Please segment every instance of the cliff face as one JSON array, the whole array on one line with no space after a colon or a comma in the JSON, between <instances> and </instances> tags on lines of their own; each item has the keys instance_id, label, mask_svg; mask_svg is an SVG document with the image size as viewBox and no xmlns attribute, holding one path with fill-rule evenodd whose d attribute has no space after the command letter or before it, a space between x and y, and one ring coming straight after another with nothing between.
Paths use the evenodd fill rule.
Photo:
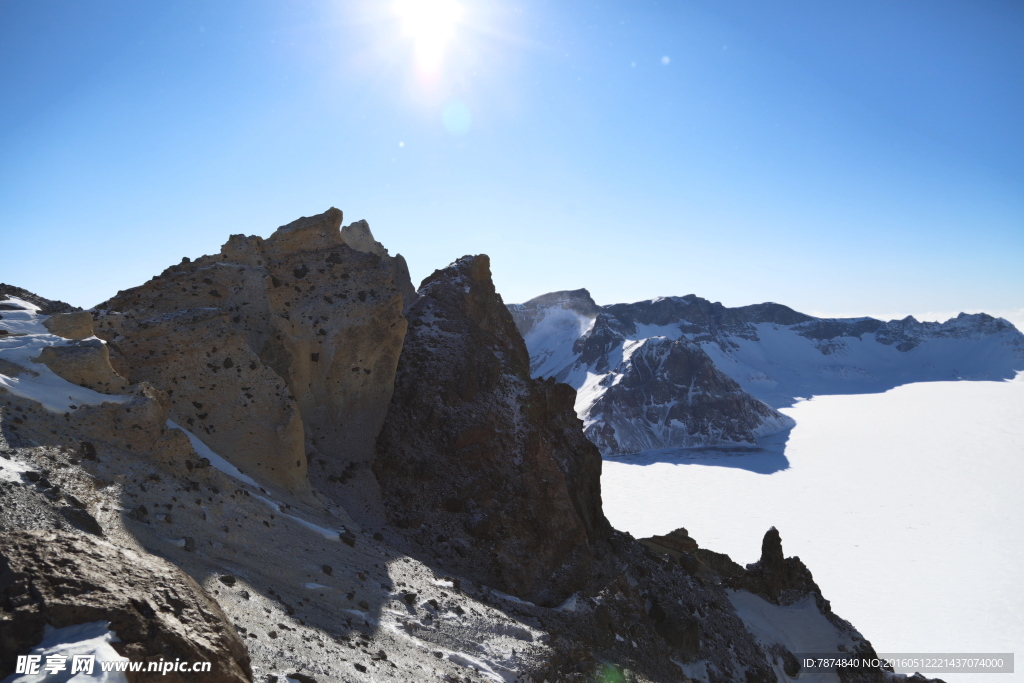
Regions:
<instances>
[{"instance_id":1,"label":"cliff face","mask_svg":"<svg viewBox=\"0 0 1024 683\"><path fill-rule=\"evenodd\" d=\"M755 444L758 436L793 426L792 421L742 390L738 384L719 369L699 345L683 340L656 338L636 343L626 360L619 364L612 383L589 408L585 433L605 454L628 453L665 447L688 447L726 443Z\"/></svg>"},{"instance_id":2,"label":"cliff face","mask_svg":"<svg viewBox=\"0 0 1024 683\"><path fill-rule=\"evenodd\" d=\"M283 226L267 239L233 235L217 255L184 261L139 287L119 293L95 312L95 332L109 343L113 363L131 382L148 381L169 393L172 419L193 432L239 468L294 491L307 490L311 484L340 498L350 489L374 489L366 467L389 400L405 329L403 291L411 288L403 259L389 257L362 222L339 231L343 213L335 209Z\"/></svg>"},{"instance_id":3,"label":"cliff face","mask_svg":"<svg viewBox=\"0 0 1024 683\"><path fill-rule=\"evenodd\" d=\"M390 518L413 549L423 549L451 570L531 601L553 604L585 585L593 558L592 544L600 543L608 529L600 504L600 455L582 434L572 407L575 393L565 385L529 378L529 356L513 321L492 284L487 256L465 257L428 277L419 289L420 298L408 311L410 326L396 376L395 390L373 464Z\"/></svg>"}]
</instances>

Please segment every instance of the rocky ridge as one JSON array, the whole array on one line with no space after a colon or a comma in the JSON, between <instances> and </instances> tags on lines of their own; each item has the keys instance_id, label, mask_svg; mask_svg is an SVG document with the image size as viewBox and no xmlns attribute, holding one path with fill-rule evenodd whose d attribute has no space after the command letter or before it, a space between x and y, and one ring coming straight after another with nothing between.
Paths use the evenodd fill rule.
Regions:
<instances>
[{"instance_id":1,"label":"rocky ridge","mask_svg":"<svg viewBox=\"0 0 1024 683\"><path fill-rule=\"evenodd\" d=\"M837 651L871 652L867 640L831 612L806 569L784 557L770 533L759 564L745 569L692 543L676 558L609 528L600 507L600 457L581 432L570 386L530 377L527 349L491 281L487 257L466 257L431 275L415 293L399 258L390 258L361 222L340 230L341 213L332 211L285 226L268 239L233 236L218 255L181 263L140 287L119 294L89 314L97 336L84 336L83 321L42 314L46 301L6 295L0 354L0 492L11 504L0 507L0 533L13 534L10 567L53 567L55 577L110 594L109 611L80 617L109 622L131 657L170 656L177 628L193 628L222 673L247 672L235 639L244 641L254 681L491 680L786 681L797 643L771 615L776 607L799 611ZM153 613L134 608L125 573L100 575L72 559L80 549L97 557L139 557L137 571L169 576L167 561L195 580L165 578L179 593L147 597ZM106 393L62 365L41 363L43 349L74 346L76 339L102 343L108 369L129 384L122 393ZM0 628L16 627L27 618L11 600L23 594L18 580L0 580ZM34 646L24 638L0 641L0 664ZM881 670L848 670L830 680L893 680ZM130 623L147 625L150 641L135 641ZM189 617L168 622L160 606ZM54 555L31 548L45 536ZM138 594L161 590L140 578Z\"/></svg>"},{"instance_id":2,"label":"rocky ridge","mask_svg":"<svg viewBox=\"0 0 1024 683\"><path fill-rule=\"evenodd\" d=\"M773 302L732 308L693 295L661 298L629 304L597 306L586 289L550 293L509 307L531 353L531 375L564 381L578 390L576 409L588 436L607 455L659 448L734 444L755 446L757 438L793 427L792 421L776 410L817 394L879 392L906 382L959 379L1004 379L1024 368L1024 336L1007 321L983 314L962 314L943 323L920 322L911 317L885 322L871 318L834 319L814 318Z\"/></svg>"}]
</instances>

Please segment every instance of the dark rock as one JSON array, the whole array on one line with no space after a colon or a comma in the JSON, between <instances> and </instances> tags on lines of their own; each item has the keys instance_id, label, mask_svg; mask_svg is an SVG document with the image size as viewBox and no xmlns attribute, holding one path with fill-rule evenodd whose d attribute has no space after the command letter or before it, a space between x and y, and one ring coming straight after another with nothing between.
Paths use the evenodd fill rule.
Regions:
<instances>
[{"instance_id":1,"label":"dark rock","mask_svg":"<svg viewBox=\"0 0 1024 683\"><path fill-rule=\"evenodd\" d=\"M137 662L151 658L213 661L211 681L239 683L252 680L247 650L219 607L191 578L161 559L120 549L92 536L49 531L28 532L20 531L0 534L0 677L13 671L17 655L24 654L41 641L47 623L55 628L107 620L120 641L112 645L119 653ZM187 675L170 672L163 676L158 673L141 673L134 680L139 682L188 683Z\"/></svg>"},{"instance_id":2,"label":"dark rock","mask_svg":"<svg viewBox=\"0 0 1024 683\"><path fill-rule=\"evenodd\" d=\"M95 518L86 510L82 507L62 507L57 510L68 523L77 528L88 533L98 536L103 536L103 530Z\"/></svg>"},{"instance_id":3,"label":"dark rock","mask_svg":"<svg viewBox=\"0 0 1024 683\"><path fill-rule=\"evenodd\" d=\"M592 561L591 543L600 543L609 529L600 507L600 455L580 432L581 424L573 411L575 392L567 385L529 378L529 358L521 336L492 284L487 256L465 257L423 280L418 299L405 313L411 322L399 363L394 394L373 465L390 519L407 539L424 523L444 534L455 554L438 545L429 550L443 566L498 589L538 603L559 603L584 584Z\"/></svg>"},{"instance_id":4,"label":"dark rock","mask_svg":"<svg viewBox=\"0 0 1024 683\"><path fill-rule=\"evenodd\" d=\"M52 315L58 313L81 311L82 309L58 300L50 300L35 294L27 290L11 285L0 283L0 301L5 301L11 296L16 297L40 307L40 312L44 315ZM13 304L3 304L3 306L13 306ZM13 310L9 308L6 310Z\"/></svg>"},{"instance_id":5,"label":"dark rock","mask_svg":"<svg viewBox=\"0 0 1024 683\"><path fill-rule=\"evenodd\" d=\"M758 562L747 566L746 571L727 579L727 585L736 588L741 588L760 595L777 604L789 604L811 593L820 594L820 590L814 581L811 573L798 557L784 558L779 532L773 526L764 536L761 556Z\"/></svg>"},{"instance_id":6,"label":"dark rock","mask_svg":"<svg viewBox=\"0 0 1024 683\"><path fill-rule=\"evenodd\" d=\"M693 553L698 547L697 542L690 538L685 528L679 528L663 536L653 536L649 538L639 539L641 543L657 553L667 554L677 561L682 553Z\"/></svg>"}]
</instances>

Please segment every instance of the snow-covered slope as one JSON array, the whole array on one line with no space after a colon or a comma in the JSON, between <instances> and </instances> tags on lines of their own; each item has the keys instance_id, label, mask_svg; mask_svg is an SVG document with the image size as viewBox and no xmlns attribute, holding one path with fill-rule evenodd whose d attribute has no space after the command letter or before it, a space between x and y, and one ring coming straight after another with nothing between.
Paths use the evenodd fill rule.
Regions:
<instances>
[{"instance_id":1,"label":"snow-covered slope","mask_svg":"<svg viewBox=\"0 0 1024 683\"><path fill-rule=\"evenodd\" d=\"M729 308L692 295L598 307L585 290L550 293L510 308L529 349L533 376L551 376L578 389L576 412L585 422L586 434L607 454L670 446L700 446L752 442L758 437L792 427L792 420L774 410L814 395L881 392L909 382L952 380L1005 380L1024 368L1024 336L1007 321L984 314L964 314L943 323L917 321L913 317L885 322L871 318L829 319L811 317L775 303Z\"/></svg>"}]
</instances>

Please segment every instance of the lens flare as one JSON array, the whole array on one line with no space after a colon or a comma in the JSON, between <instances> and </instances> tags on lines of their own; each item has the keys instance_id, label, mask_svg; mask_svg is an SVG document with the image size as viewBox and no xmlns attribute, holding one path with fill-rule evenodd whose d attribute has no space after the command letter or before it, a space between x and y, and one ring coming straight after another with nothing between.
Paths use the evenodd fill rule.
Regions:
<instances>
[{"instance_id":1,"label":"lens flare","mask_svg":"<svg viewBox=\"0 0 1024 683\"><path fill-rule=\"evenodd\" d=\"M392 5L394 13L401 23L403 32L412 40L417 68L427 74L436 73L440 68L447 50L464 15L464 10L461 4L455 0L396 0Z\"/></svg>"},{"instance_id":2,"label":"lens flare","mask_svg":"<svg viewBox=\"0 0 1024 683\"><path fill-rule=\"evenodd\" d=\"M449 133L456 136L460 136L468 133L472 124L472 115L470 110L466 104L460 101L454 100L445 105L442 116L442 121L444 126Z\"/></svg>"}]
</instances>

